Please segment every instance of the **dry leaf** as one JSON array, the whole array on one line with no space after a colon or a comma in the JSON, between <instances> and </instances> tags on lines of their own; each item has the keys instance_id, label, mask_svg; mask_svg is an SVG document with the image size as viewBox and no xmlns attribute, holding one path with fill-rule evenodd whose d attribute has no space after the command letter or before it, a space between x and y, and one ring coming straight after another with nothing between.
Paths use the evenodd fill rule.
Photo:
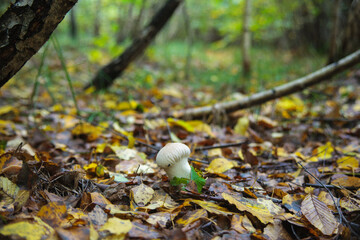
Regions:
<instances>
[{"instance_id":1,"label":"dry leaf","mask_svg":"<svg viewBox=\"0 0 360 240\"><path fill-rule=\"evenodd\" d=\"M339 225L338 224L334 216L331 211L327 206L327 205L319 200L316 196L312 194L308 194L303 201L301 205L301 210L303 214L306 218L312 225L318 229L325 235L332 235L337 227Z\"/></svg>"},{"instance_id":2,"label":"dry leaf","mask_svg":"<svg viewBox=\"0 0 360 240\"><path fill-rule=\"evenodd\" d=\"M113 235L112 237L115 237L115 239L124 239L126 235L131 229L133 225L132 224L130 220L124 220L114 217L110 218L109 218L107 222L100 228L100 231L107 231Z\"/></svg>"},{"instance_id":3,"label":"dry leaf","mask_svg":"<svg viewBox=\"0 0 360 240\"><path fill-rule=\"evenodd\" d=\"M185 226L190 224L198 220L203 218L207 218L207 211L204 209L198 209L196 210L187 212L181 219L180 217L177 221L176 220L177 224Z\"/></svg>"},{"instance_id":4,"label":"dry leaf","mask_svg":"<svg viewBox=\"0 0 360 240\"><path fill-rule=\"evenodd\" d=\"M148 204L153 197L154 195L154 190L150 187L149 187L144 184L140 184L140 185L135 187L130 190L130 196L133 201L139 206L144 206Z\"/></svg>"},{"instance_id":5,"label":"dry leaf","mask_svg":"<svg viewBox=\"0 0 360 240\"><path fill-rule=\"evenodd\" d=\"M278 214L283 211L280 207L276 205L270 200L260 199L261 198L255 199L251 199L240 197L236 197L229 195L231 194L223 193L222 195L224 199L228 201L229 203L233 204L241 211L245 211L252 214L254 216L258 218L261 222L265 224L269 223L273 223L273 216Z\"/></svg>"},{"instance_id":6,"label":"dry leaf","mask_svg":"<svg viewBox=\"0 0 360 240\"><path fill-rule=\"evenodd\" d=\"M212 160L210 164L205 170L209 172L210 173L216 173L214 174L226 172L228 170L232 168L237 165L232 161L230 161L224 158L217 158L213 160Z\"/></svg>"},{"instance_id":7,"label":"dry leaf","mask_svg":"<svg viewBox=\"0 0 360 240\"><path fill-rule=\"evenodd\" d=\"M197 204L209 212L215 214L228 216L226 215L232 215L233 213L228 211L226 208L221 207L216 204L212 202L200 201L202 200L189 199L188 201L192 202L193 203Z\"/></svg>"},{"instance_id":8,"label":"dry leaf","mask_svg":"<svg viewBox=\"0 0 360 240\"><path fill-rule=\"evenodd\" d=\"M66 220L67 214L67 210L65 204L61 203L54 202L50 202L42 207L37 214L38 217L48 224L53 227L57 227L62 225Z\"/></svg>"}]
</instances>

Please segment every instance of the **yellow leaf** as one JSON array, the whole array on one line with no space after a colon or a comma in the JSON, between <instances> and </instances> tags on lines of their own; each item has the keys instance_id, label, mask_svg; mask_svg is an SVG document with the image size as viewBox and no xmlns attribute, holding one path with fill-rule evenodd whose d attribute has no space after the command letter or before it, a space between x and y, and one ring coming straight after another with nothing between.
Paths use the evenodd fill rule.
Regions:
<instances>
[{"instance_id":1,"label":"yellow leaf","mask_svg":"<svg viewBox=\"0 0 360 240\"><path fill-rule=\"evenodd\" d=\"M72 134L76 136L81 135L86 135L88 141L93 141L100 137L101 134L103 129L101 127L95 126L92 125L86 122L84 122L74 126L76 127L72 130Z\"/></svg>"},{"instance_id":2,"label":"yellow leaf","mask_svg":"<svg viewBox=\"0 0 360 240\"><path fill-rule=\"evenodd\" d=\"M177 224L186 226L202 218L207 218L207 211L204 209L198 209L191 212L190 212L181 218L176 221L177 223Z\"/></svg>"},{"instance_id":3,"label":"yellow leaf","mask_svg":"<svg viewBox=\"0 0 360 240\"><path fill-rule=\"evenodd\" d=\"M83 167L85 171L92 173L95 173L97 165L97 163L91 163L87 165L86 165Z\"/></svg>"},{"instance_id":4,"label":"yellow leaf","mask_svg":"<svg viewBox=\"0 0 360 240\"><path fill-rule=\"evenodd\" d=\"M345 156L337 160L338 167L341 169L348 170L350 170L355 169L359 167L359 161L353 156Z\"/></svg>"},{"instance_id":5,"label":"yellow leaf","mask_svg":"<svg viewBox=\"0 0 360 240\"><path fill-rule=\"evenodd\" d=\"M194 120L190 121L187 121L187 125L188 124L193 128L195 132L204 132L208 134L209 136L214 137L215 137L214 133L212 132L211 127L207 124L199 120Z\"/></svg>"},{"instance_id":6,"label":"yellow leaf","mask_svg":"<svg viewBox=\"0 0 360 240\"><path fill-rule=\"evenodd\" d=\"M17 113L18 113L18 110L12 106L10 105L7 105L0 107L0 115L3 115L8 113L12 111L12 112Z\"/></svg>"},{"instance_id":7,"label":"yellow leaf","mask_svg":"<svg viewBox=\"0 0 360 240\"><path fill-rule=\"evenodd\" d=\"M13 236L11 235L18 236L24 238L28 240L40 240L47 236L48 236L49 232L48 231L45 227L40 225L36 223L32 223L24 221L20 221L22 222L19 222L8 224L4 226L0 229L0 234L4 235L5 236Z\"/></svg>"},{"instance_id":8,"label":"yellow leaf","mask_svg":"<svg viewBox=\"0 0 360 240\"><path fill-rule=\"evenodd\" d=\"M30 193L28 190L21 190L17 185L12 182L7 178L3 177L0 177L0 197L1 199L0 206L3 207L10 205L14 205L16 209L14 210L19 210L23 206L24 206L28 199L29 199Z\"/></svg>"},{"instance_id":9,"label":"yellow leaf","mask_svg":"<svg viewBox=\"0 0 360 240\"><path fill-rule=\"evenodd\" d=\"M91 192L93 193L90 193L92 203L98 205L102 207L104 207L112 203L100 193L96 192Z\"/></svg>"},{"instance_id":10,"label":"yellow leaf","mask_svg":"<svg viewBox=\"0 0 360 240\"><path fill-rule=\"evenodd\" d=\"M104 106L105 108L110 109L117 110L117 105L116 101L112 100L108 100L104 102Z\"/></svg>"},{"instance_id":11,"label":"yellow leaf","mask_svg":"<svg viewBox=\"0 0 360 240\"><path fill-rule=\"evenodd\" d=\"M195 131L194 127L190 124L183 120L171 118L168 118L167 121L168 122L170 126L178 126L184 129L189 132L191 132L191 133Z\"/></svg>"},{"instance_id":12,"label":"yellow leaf","mask_svg":"<svg viewBox=\"0 0 360 240\"><path fill-rule=\"evenodd\" d=\"M332 153L334 152L334 148L331 143L332 142L328 142L324 145L320 146L317 148L313 150L313 155L314 155L319 158L323 159L327 159L332 157Z\"/></svg>"},{"instance_id":13,"label":"yellow leaf","mask_svg":"<svg viewBox=\"0 0 360 240\"><path fill-rule=\"evenodd\" d=\"M343 197L340 201L340 206L350 212L360 211L360 200L354 198Z\"/></svg>"},{"instance_id":14,"label":"yellow leaf","mask_svg":"<svg viewBox=\"0 0 360 240\"><path fill-rule=\"evenodd\" d=\"M135 138L133 137L133 133L131 132L127 135L128 141L128 148L133 148L135 144Z\"/></svg>"},{"instance_id":15,"label":"yellow leaf","mask_svg":"<svg viewBox=\"0 0 360 240\"><path fill-rule=\"evenodd\" d=\"M126 110L132 110L136 109L136 108L138 104L136 101L133 100L129 100L131 101L121 102L117 105L117 110L123 111Z\"/></svg>"},{"instance_id":16,"label":"yellow leaf","mask_svg":"<svg viewBox=\"0 0 360 240\"><path fill-rule=\"evenodd\" d=\"M225 172L230 169L234 167L235 166L234 162L228 160L224 158L217 158L213 160L212 160L210 164L206 169L209 173L221 173Z\"/></svg>"},{"instance_id":17,"label":"yellow leaf","mask_svg":"<svg viewBox=\"0 0 360 240\"><path fill-rule=\"evenodd\" d=\"M105 149L108 144L109 143L100 143L102 144L98 144L96 147L96 148L95 152L98 153L103 153Z\"/></svg>"},{"instance_id":18,"label":"yellow leaf","mask_svg":"<svg viewBox=\"0 0 360 240\"><path fill-rule=\"evenodd\" d=\"M140 184L140 185L135 187L130 190L130 195L132 199L136 204L140 206L144 206L148 204L153 197L154 195L154 190L150 187L149 187L144 184Z\"/></svg>"},{"instance_id":19,"label":"yellow leaf","mask_svg":"<svg viewBox=\"0 0 360 240\"><path fill-rule=\"evenodd\" d=\"M137 155L137 151L124 146L109 146L116 155L118 157L121 159L125 160L129 160L133 158Z\"/></svg>"},{"instance_id":20,"label":"yellow leaf","mask_svg":"<svg viewBox=\"0 0 360 240\"><path fill-rule=\"evenodd\" d=\"M241 234L246 233L252 233L256 232L256 230L253 226L251 222L246 215L242 216L243 215L234 214L231 221L231 228L235 230Z\"/></svg>"},{"instance_id":21,"label":"yellow leaf","mask_svg":"<svg viewBox=\"0 0 360 240\"><path fill-rule=\"evenodd\" d=\"M232 215L233 213L228 211L226 208L219 206L216 204L212 202L207 202L199 200L191 199L189 201L199 205L200 206L204 209L211 213L219 215L223 215L227 216L228 215Z\"/></svg>"},{"instance_id":22,"label":"yellow leaf","mask_svg":"<svg viewBox=\"0 0 360 240\"><path fill-rule=\"evenodd\" d=\"M220 148L214 148L216 149L211 149L208 151L208 155L209 157L213 157L217 156L222 157L222 152Z\"/></svg>"},{"instance_id":23,"label":"yellow leaf","mask_svg":"<svg viewBox=\"0 0 360 240\"><path fill-rule=\"evenodd\" d=\"M243 136L246 135L247 130L249 126L249 121L248 117L241 117L243 118L239 118L234 128L234 132L238 134Z\"/></svg>"},{"instance_id":24,"label":"yellow leaf","mask_svg":"<svg viewBox=\"0 0 360 240\"><path fill-rule=\"evenodd\" d=\"M131 230L132 226L132 224L130 220L124 220L114 217L110 218L109 218L107 222L100 228L100 231L107 231L114 235L116 235L120 237L124 236Z\"/></svg>"},{"instance_id":25,"label":"yellow leaf","mask_svg":"<svg viewBox=\"0 0 360 240\"><path fill-rule=\"evenodd\" d=\"M51 109L53 110L51 111L58 112L63 112L64 111L64 107L60 104L58 104L60 103L53 105Z\"/></svg>"},{"instance_id":26,"label":"yellow leaf","mask_svg":"<svg viewBox=\"0 0 360 240\"><path fill-rule=\"evenodd\" d=\"M263 224L272 223L274 222L273 217L273 215L279 214L282 210L279 206L275 205L271 200L261 199L262 198L255 199L251 199L240 197L235 197L231 195L226 193L222 193L223 198L229 202L229 203L233 204L241 211L245 211L252 214L254 216L258 218Z\"/></svg>"},{"instance_id":27,"label":"yellow leaf","mask_svg":"<svg viewBox=\"0 0 360 240\"><path fill-rule=\"evenodd\" d=\"M62 225L65 221L67 216L67 209L64 203L50 202L42 207L41 208L37 214L38 217L48 224L53 227L58 227Z\"/></svg>"}]
</instances>

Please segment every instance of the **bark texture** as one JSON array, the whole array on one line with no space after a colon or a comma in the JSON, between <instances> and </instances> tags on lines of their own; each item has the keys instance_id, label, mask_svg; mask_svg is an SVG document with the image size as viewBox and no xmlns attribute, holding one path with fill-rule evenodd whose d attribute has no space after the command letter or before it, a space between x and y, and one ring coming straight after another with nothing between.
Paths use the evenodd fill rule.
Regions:
<instances>
[{"instance_id":1,"label":"bark texture","mask_svg":"<svg viewBox=\"0 0 360 240\"><path fill-rule=\"evenodd\" d=\"M49 38L51 34L62 20L66 14L75 4L78 0L17 0L0 18L0 88L13 76L18 72L21 68L41 47Z\"/></svg>"},{"instance_id":2,"label":"bark texture","mask_svg":"<svg viewBox=\"0 0 360 240\"><path fill-rule=\"evenodd\" d=\"M308 75L285 84L279 86L272 89L261 92L256 93L243 99L227 102L218 103L211 106L202 107L182 110L173 112L169 115L179 118L194 118L202 116L208 115L214 112L230 112L241 109L247 108L252 106L259 105L268 101L294 93L319 83L330 78L337 73L338 73L351 67L360 62L360 50L357 51L346 57L342 59L337 62L331 64Z\"/></svg>"},{"instance_id":3,"label":"bark texture","mask_svg":"<svg viewBox=\"0 0 360 240\"><path fill-rule=\"evenodd\" d=\"M154 16L149 24L145 28L137 39L135 39L129 47L118 57L100 69L92 80L90 84L85 87L86 88L93 86L97 89L103 89L107 88L112 85L116 78L121 75L123 71L127 68L127 66L137 58L142 55L145 50L158 33L164 26L168 21L182 1L183 0L167 0L163 6L160 9Z\"/></svg>"}]
</instances>

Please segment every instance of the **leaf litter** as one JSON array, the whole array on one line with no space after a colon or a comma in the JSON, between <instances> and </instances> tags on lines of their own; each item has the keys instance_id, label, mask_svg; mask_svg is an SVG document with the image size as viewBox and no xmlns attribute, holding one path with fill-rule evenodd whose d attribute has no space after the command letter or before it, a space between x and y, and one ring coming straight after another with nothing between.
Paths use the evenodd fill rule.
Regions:
<instances>
[{"instance_id":1,"label":"leaf litter","mask_svg":"<svg viewBox=\"0 0 360 240\"><path fill-rule=\"evenodd\" d=\"M336 85L332 87L320 86L317 91L323 93L321 99L315 101L312 90L264 104L258 109L241 110L226 115L216 112L199 120L180 119L154 115L184 108L183 104L204 105L209 103L198 98L201 94L185 95L192 91L179 85L141 89L127 100L112 93L96 95L96 101L86 94L78 94L78 105L84 110L79 117L70 102L29 109L23 101L11 102L11 88L4 91L0 105L0 218L0 236L9 239L134 239L184 239L297 239L313 238L332 239L338 237L345 239L358 238L360 222L357 216L360 209L360 171L359 167L360 151L360 98L360 87L354 79L360 73L356 72L345 80L351 82L353 89ZM180 141L191 148L192 179L170 181L164 172L155 163L156 154L167 142ZM207 89L201 95L211 96L212 92Z\"/></svg>"}]
</instances>

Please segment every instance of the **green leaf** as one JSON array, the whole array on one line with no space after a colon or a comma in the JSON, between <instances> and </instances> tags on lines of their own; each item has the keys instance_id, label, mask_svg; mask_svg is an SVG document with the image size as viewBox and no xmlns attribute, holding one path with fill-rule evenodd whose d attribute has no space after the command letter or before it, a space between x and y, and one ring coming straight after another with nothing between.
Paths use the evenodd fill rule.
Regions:
<instances>
[{"instance_id":1,"label":"green leaf","mask_svg":"<svg viewBox=\"0 0 360 240\"><path fill-rule=\"evenodd\" d=\"M198 192L201 193L203 187L206 183L206 180L202 177L200 175L195 169L192 165L191 167L191 179L182 178L174 177L170 182L171 185L173 186L177 186L182 185L183 189L188 183L189 185L190 180L194 181L196 184Z\"/></svg>"},{"instance_id":2,"label":"green leaf","mask_svg":"<svg viewBox=\"0 0 360 240\"><path fill-rule=\"evenodd\" d=\"M189 179L183 178L174 177L170 182L171 185L174 186L178 186L182 184L188 185L187 184L189 183Z\"/></svg>"},{"instance_id":3,"label":"green leaf","mask_svg":"<svg viewBox=\"0 0 360 240\"><path fill-rule=\"evenodd\" d=\"M192 165L191 168L191 180L195 181L195 184L196 182L198 192L201 193L202 189L206 183L206 181L203 177L202 178L199 174Z\"/></svg>"}]
</instances>

